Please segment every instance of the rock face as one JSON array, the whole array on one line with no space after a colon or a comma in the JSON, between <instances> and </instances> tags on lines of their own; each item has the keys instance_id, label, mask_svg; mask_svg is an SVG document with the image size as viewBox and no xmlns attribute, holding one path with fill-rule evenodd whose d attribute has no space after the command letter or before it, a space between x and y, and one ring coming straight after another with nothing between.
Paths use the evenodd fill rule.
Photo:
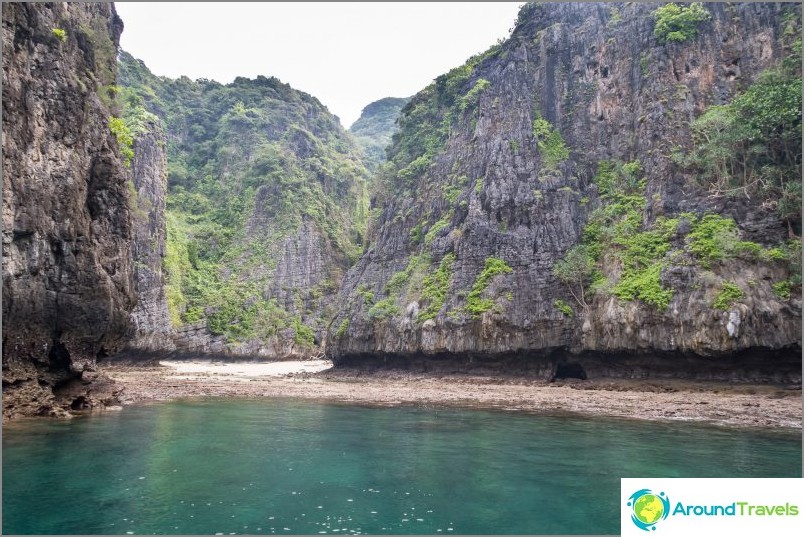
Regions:
<instances>
[{"instance_id":1,"label":"rock face","mask_svg":"<svg viewBox=\"0 0 804 537\"><path fill-rule=\"evenodd\" d=\"M163 260L166 254L166 216L167 180L166 136L159 122L151 120L145 123L134 138L133 145L134 156L131 162L131 183L136 194L132 202L133 212L132 218L133 224L132 258L134 262L136 281L135 290L139 300L131 314L131 326L127 346L132 349L151 351L171 351L175 348L166 295L166 281L163 269Z\"/></svg>"},{"instance_id":2,"label":"rock face","mask_svg":"<svg viewBox=\"0 0 804 537\"><path fill-rule=\"evenodd\" d=\"M129 313L134 304L134 270L128 254L131 232L126 173L114 135L110 132L108 98L99 91L115 81L115 55L122 24L111 4L43 4L17 3L2 5L3 46L3 416L57 413L61 407L83 408L105 398L100 382L92 385L96 360L118 350L129 323Z\"/></svg>"},{"instance_id":3,"label":"rock face","mask_svg":"<svg viewBox=\"0 0 804 537\"><path fill-rule=\"evenodd\" d=\"M549 378L570 366L591 375L660 376L801 381L801 299L777 297L770 285L790 276L790 263L733 258L708 268L682 255L689 242L681 223L669 241L679 257L662 261L661 288L673 292L667 309L601 292L586 297L582 309L553 269L580 240L594 210L606 206L593 179L602 161L639 162L644 180L641 229L652 229L660 217L717 214L736 220L739 236L768 248L785 242L788 233L780 217L756 200L710 196L671 164L670 152L690 143L690 122L712 104L724 104L781 59L782 19L801 16L797 8L775 4L706 4L712 19L700 24L697 38L680 43L661 44L654 35L653 4L544 4L526 5L509 40L438 79L404 108L388 159L395 165L380 199L382 212L368 250L345 277L341 298L344 310L330 325L326 353L338 363L373 367L380 363L444 369L455 363L484 363L505 371L526 370ZM713 308L713 299L725 282L735 282L744 294L724 310ZM601 268L614 283L623 268L603 256Z\"/></svg>"}]
</instances>

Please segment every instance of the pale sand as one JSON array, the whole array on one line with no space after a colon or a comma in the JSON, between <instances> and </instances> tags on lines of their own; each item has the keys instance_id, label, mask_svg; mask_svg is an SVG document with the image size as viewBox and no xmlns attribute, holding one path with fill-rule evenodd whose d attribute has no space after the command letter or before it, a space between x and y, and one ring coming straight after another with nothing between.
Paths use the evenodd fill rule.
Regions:
<instances>
[{"instance_id":1,"label":"pale sand","mask_svg":"<svg viewBox=\"0 0 804 537\"><path fill-rule=\"evenodd\" d=\"M211 375L222 380L243 381L247 382L259 377L278 377L293 373L316 373L332 367L332 362L325 360L312 360L308 361L289 361L258 363L232 363L201 361L160 361L159 365L174 369L179 375L174 375L174 378L189 379L203 378Z\"/></svg>"},{"instance_id":2,"label":"pale sand","mask_svg":"<svg viewBox=\"0 0 804 537\"><path fill-rule=\"evenodd\" d=\"M543 380L457 375L417 374L398 372L366 373L329 370L330 363L322 360L301 362L227 363L198 360L183 362L162 361L160 366L137 366L107 365L102 370L123 386L122 401L126 404L190 397L224 396L229 397L287 397L384 406L395 405L454 406L548 413L571 413L655 420L704 422L730 426L746 426L802 429L802 390L764 385L753 386L685 381L600 380L548 383Z\"/></svg>"}]
</instances>

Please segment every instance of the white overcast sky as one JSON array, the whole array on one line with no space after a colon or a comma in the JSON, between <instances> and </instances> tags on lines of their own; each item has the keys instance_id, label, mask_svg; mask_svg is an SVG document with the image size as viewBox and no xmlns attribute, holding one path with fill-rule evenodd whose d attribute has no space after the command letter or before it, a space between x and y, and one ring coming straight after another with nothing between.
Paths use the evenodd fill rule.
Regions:
<instances>
[{"instance_id":1,"label":"white overcast sky","mask_svg":"<svg viewBox=\"0 0 804 537\"><path fill-rule=\"evenodd\" d=\"M115 2L116 8L125 25L120 47L143 61L154 74L174 78L185 75L192 79L206 78L228 83L236 77L274 76L296 88L317 97L347 128L358 118L363 106L381 98L411 96L429 84L433 79L508 36L522 2L384 3L285 3L275 2L211 3Z\"/></svg>"}]
</instances>

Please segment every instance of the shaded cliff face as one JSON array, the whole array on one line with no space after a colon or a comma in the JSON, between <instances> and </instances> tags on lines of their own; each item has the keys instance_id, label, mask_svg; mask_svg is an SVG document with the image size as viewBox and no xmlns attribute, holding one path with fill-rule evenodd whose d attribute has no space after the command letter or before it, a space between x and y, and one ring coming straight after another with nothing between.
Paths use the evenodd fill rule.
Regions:
<instances>
[{"instance_id":1,"label":"shaded cliff face","mask_svg":"<svg viewBox=\"0 0 804 537\"><path fill-rule=\"evenodd\" d=\"M3 416L56 412L59 405L87 406L102 398L101 385L89 386L96 360L118 350L128 325L130 311L134 303L132 262L127 255L131 231L125 168L109 124L110 113L104 87L114 83L116 46L123 27L111 4L2 4L3 45Z\"/></svg>"},{"instance_id":2,"label":"shaded cliff face","mask_svg":"<svg viewBox=\"0 0 804 537\"><path fill-rule=\"evenodd\" d=\"M348 129L364 152L363 162L371 172L376 171L386 158L385 149L390 144L392 135L397 131L396 122L402 108L409 102L410 98L395 98L389 97L371 103L363 109L360 118Z\"/></svg>"},{"instance_id":3,"label":"shaded cliff face","mask_svg":"<svg viewBox=\"0 0 804 537\"><path fill-rule=\"evenodd\" d=\"M550 376L569 359L592 371L632 376L653 375L659 370L702 377L800 380L800 242L788 243L788 227L766 197L731 196L709 191L670 158L673 152L691 151L692 124L709 106L729 103L786 55L785 35L798 35L800 15L796 6L772 4L706 4L710 19L697 23L698 37L666 43L654 33L654 4L530 4L524 7L510 39L438 79L404 107L389 155L390 166L380 175L382 212L367 252L346 276L341 296L346 310L332 321L326 352L339 363L419 363L431 368L443 357L471 361L472 357L513 364ZM752 349L767 349L766 358L729 373L715 357ZM712 256L706 248L727 243L729 250ZM671 356L699 357L673 364Z\"/></svg>"},{"instance_id":4,"label":"shaded cliff face","mask_svg":"<svg viewBox=\"0 0 804 537\"><path fill-rule=\"evenodd\" d=\"M308 355L318 352L323 333L335 309L334 298L344 274L361 252L368 214L367 176L358 148L339 123L318 100L273 78L238 79L226 86L210 80L169 79L154 76L143 63L122 52L121 57L121 99L130 110L142 107L162 118L167 134L168 172L166 252L164 260L168 309L178 351L278 357Z\"/></svg>"},{"instance_id":5,"label":"shaded cliff face","mask_svg":"<svg viewBox=\"0 0 804 537\"><path fill-rule=\"evenodd\" d=\"M133 153L129 180L133 191L132 210L133 236L131 253L134 264L136 281L135 288L138 300L131 316L130 340L126 346L134 349L156 351L170 351L175 348L166 295L166 280L163 268L163 262L166 255L166 216L167 180L166 136L159 121L155 118L150 118L138 125L133 141Z\"/></svg>"}]
</instances>

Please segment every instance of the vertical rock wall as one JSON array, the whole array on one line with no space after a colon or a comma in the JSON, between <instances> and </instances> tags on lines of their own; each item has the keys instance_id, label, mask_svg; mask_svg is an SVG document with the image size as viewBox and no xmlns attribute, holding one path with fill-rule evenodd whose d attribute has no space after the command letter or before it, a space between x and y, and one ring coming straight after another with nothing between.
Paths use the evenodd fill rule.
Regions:
<instances>
[{"instance_id":1,"label":"vertical rock wall","mask_svg":"<svg viewBox=\"0 0 804 537\"><path fill-rule=\"evenodd\" d=\"M662 45L653 34L655 4L623 3L535 3L525 7L509 40L466 68L456 97L449 91L459 78L460 68L440 78L412 99L402 112L401 125L421 124L417 135L434 138L440 124L429 118L449 99L456 99L444 145L435 155L423 155L397 174L397 190L380 201L382 210L370 248L345 277L342 293L343 312L331 323L326 354L343 363L374 363L431 359L516 356L521 360L550 365L568 354L603 357L612 354L715 357L752 349L787 349L780 360L793 381L800 377L801 299L775 297L770 285L789 276L784 263L753 264L737 259L721 264L716 275L673 262L661 275L675 294L667 310L609 296L594 297L585 312L565 314L556 304L576 304L552 268L579 240L592 212L603 204L593 179L600 161L640 161L647 182L643 225L650 225L658 215L717 213L735 219L742 237L771 247L787 240L787 229L776 213L755 200L710 196L673 167L669 156L675 146L683 147L690 138L690 123L709 106L728 102L782 57L783 17L801 15L794 6L778 4L705 4L712 18L701 25L696 39ZM556 166L547 166L534 133L534 120L544 119L565 139L570 158ZM711 306L721 281L734 281L746 290L740 304L725 312ZM511 270L481 279L492 257L504 261ZM416 142L397 138L388 160L392 160ZM475 316L466 306L473 292L477 303L488 301ZM422 320L421 311L435 303L438 309ZM426 169L415 177L417 161L426 162ZM411 186L403 186L407 174L416 180ZM629 364L623 375L640 368ZM441 266L440 280L431 276ZM616 275L619 266L605 268Z\"/></svg>"},{"instance_id":2,"label":"vertical rock wall","mask_svg":"<svg viewBox=\"0 0 804 537\"><path fill-rule=\"evenodd\" d=\"M3 44L3 162L3 417L53 413L63 406L84 407L106 397L94 371L96 360L118 350L129 325L129 314L135 302L133 268L129 252L131 229L126 173L115 138L109 127L109 95L102 94L115 82L117 45L123 26L111 3L66 4L2 3Z\"/></svg>"},{"instance_id":3,"label":"vertical rock wall","mask_svg":"<svg viewBox=\"0 0 804 537\"><path fill-rule=\"evenodd\" d=\"M170 351L175 348L167 302L163 261L166 254L166 213L167 179L166 136L158 121L153 120L145 123L135 137L133 146L134 154L131 164L131 181L135 195L132 203L133 215L133 228L132 255L136 277L135 289L139 301L131 314L131 323L129 348L150 351Z\"/></svg>"}]
</instances>

